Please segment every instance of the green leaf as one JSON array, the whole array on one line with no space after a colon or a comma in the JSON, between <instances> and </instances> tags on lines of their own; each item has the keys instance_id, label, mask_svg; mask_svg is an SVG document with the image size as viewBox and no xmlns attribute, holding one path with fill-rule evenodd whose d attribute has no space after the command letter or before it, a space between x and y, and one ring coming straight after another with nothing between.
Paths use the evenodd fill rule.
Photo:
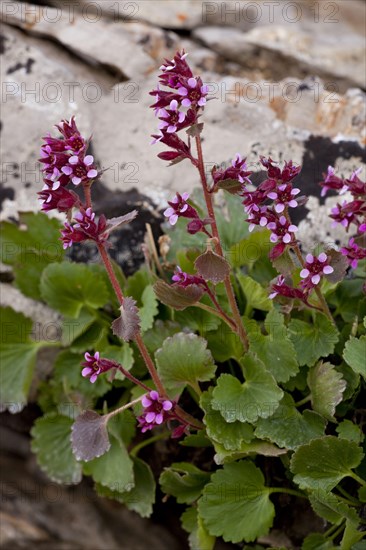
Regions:
<instances>
[{"instance_id":1,"label":"green leaf","mask_svg":"<svg viewBox=\"0 0 366 550\"><path fill-rule=\"evenodd\" d=\"M202 338L193 334L187 334L182 332L167 338L164 342L162 347L155 354L159 375L166 388L171 392L179 390L183 390L186 385L189 384L195 387L198 381L208 381L214 376L216 368L211 354L207 347L207 342Z\"/></svg>"},{"instance_id":2,"label":"green leaf","mask_svg":"<svg viewBox=\"0 0 366 550\"><path fill-rule=\"evenodd\" d=\"M340 438L343 438L348 440L353 441L359 444L363 442L364 436L360 427L349 420L346 419L339 423L339 425L335 428Z\"/></svg>"},{"instance_id":3,"label":"green leaf","mask_svg":"<svg viewBox=\"0 0 366 550\"><path fill-rule=\"evenodd\" d=\"M357 512L342 501L334 494L320 489L318 489L313 493L309 493L309 499L314 512L324 519L331 523L336 524L340 523L346 518L357 525L358 521L358 517Z\"/></svg>"},{"instance_id":4,"label":"green leaf","mask_svg":"<svg viewBox=\"0 0 366 550\"><path fill-rule=\"evenodd\" d=\"M54 365L54 370L53 379L49 382L54 389L56 402L60 402L59 395L63 387L67 393L71 393L76 390L89 398L101 396L107 392L111 385L106 381L106 377L99 377L95 383L91 384L89 379L84 378L81 374L82 369L81 364L83 357L81 354L76 354L66 350L58 355ZM88 406L92 406L91 402Z\"/></svg>"},{"instance_id":5,"label":"green leaf","mask_svg":"<svg viewBox=\"0 0 366 550\"><path fill-rule=\"evenodd\" d=\"M175 497L178 503L183 504L181 503L191 504L199 498L205 485L210 479L210 474L202 471L198 468L188 463L183 462L181 463L173 463L169 468L165 468L163 472L160 476L159 482L164 493Z\"/></svg>"},{"instance_id":6,"label":"green leaf","mask_svg":"<svg viewBox=\"0 0 366 550\"><path fill-rule=\"evenodd\" d=\"M75 340L86 332L91 326L97 317L95 311L91 311L84 307L80 311L79 315L76 319L72 317L64 317L63 321L62 330L62 345L66 347L70 346Z\"/></svg>"},{"instance_id":7,"label":"green leaf","mask_svg":"<svg viewBox=\"0 0 366 550\"><path fill-rule=\"evenodd\" d=\"M301 548L303 550L334 550L334 546L332 541L328 540L324 535L314 533L307 536L304 540L304 542Z\"/></svg>"},{"instance_id":8,"label":"green leaf","mask_svg":"<svg viewBox=\"0 0 366 550\"><path fill-rule=\"evenodd\" d=\"M346 526L340 545L340 550L356 550L355 545L360 541L366 536L365 532L360 531L360 525L355 525L352 521L346 520ZM366 544L364 544L362 548L366 548ZM362 545L360 549L361 550Z\"/></svg>"},{"instance_id":9,"label":"green leaf","mask_svg":"<svg viewBox=\"0 0 366 550\"><path fill-rule=\"evenodd\" d=\"M319 362L316 366L313 367L309 370L307 382L311 392L311 398L312 408L317 412L326 418L331 421L335 421L334 417L336 406L342 401L343 395L347 385L341 374L335 370L334 366L330 363Z\"/></svg>"},{"instance_id":10,"label":"green leaf","mask_svg":"<svg viewBox=\"0 0 366 550\"><path fill-rule=\"evenodd\" d=\"M21 313L16 312L10 307L0 308L1 321L0 362L0 402L2 407L6 408L11 412L18 412L25 406L33 375L37 352L40 346L30 340L30 333L32 329L32 321Z\"/></svg>"},{"instance_id":11,"label":"green leaf","mask_svg":"<svg viewBox=\"0 0 366 550\"><path fill-rule=\"evenodd\" d=\"M223 468L212 475L211 482L205 486L202 497L198 503L198 510L209 533L215 536L222 536L225 542L238 543L244 541L251 542L260 536L266 535L272 525L275 513L274 506L269 498L270 491L264 484L264 477L260 469L247 459L236 463L225 464Z\"/></svg>"},{"instance_id":12,"label":"green leaf","mask_svg":"<svg viewBox=\"0 0 366 550\"><path fill-rule=\"evenodd\" d=\"M285 394L279 406L271 417L264 419L262 418L258 420L255 432L255 436L261 439L268 439L280 447L292 450L296 449L300 445L307 443L313 439L320 437L324 434L325 424L324 419L314 412L306 410L302 415L296 408L293 399L289 394Z\"/></svg>"},{"instance_id":13,"label":"green leaf","mask_svg":"<svg viewBox=\"0 0 366 550\"><path fill-rule=\"evenodd\" d=\"M352 369L357 373L362 375L366 380L366 335L363 335L359 338L351 337L348 341L345 346L343 356L345 360Z\"/></svg>"},{"instance_id":14,"label":"green leaf","mask_svg":"<svg viewBox=\"0 0 366 550\"><path fill-rule=\"evenodd\" d=\"M183 529L190 533L188 540L191 550L213 550L215 543L216 539L208 533L204 525L202 520L198 514L196 508L190 507L185 510L181 517L182 525Z\"/></svg>"},{"instance_id":15,"label":"green leaf","mask_svg":"<svg viewBox=\"0 0 366 550\"><path fill-rule=\"evenodd\" d=\"M50 479L59 483L72 484L76 484L80 482L82 477L82 469L80 463L77 462L72 452L70 439L73 420L67 417L59 415L54 413L50 413L36 420L31 432L33 440L31 445L32 451L36 454L38 463L42 470L47 474Z\"/></svg>"},{"instance_id":16,"label":"green leaf","mask_svg":"<svg viewBox=\"0 0 366 550\"><path fill-rule=\"evenodd\" d=\"M205 413L203 420L206 427L207 435L219 443L223 445L226 450L235 450L239 449L242 442L249 443L253 437L253 427L249 424L237 421L230 423L226 422L220 412L213 409L211 403L213 388L211 388L201 395L200 404Z\"/></svg>"},{"instance_id":17,"label":"green leaf","mask_svg":"<svg viewBox=\"0 0 366 550\"><path fill-rule=\"evenodd\" d=\"M109 295L107 287L102 279L85 265L68 262L49 265L43 272L41 280L41 291L42 297L48 304L51 307L70 317L77 318L83 306L87 306L96 309L104 306L109 301Z\"/></svg>"},{"instance_id":18,"label":"green leaf","mask_svg":"<svg viewBox=\"0 0 366 550\"><path fill-rule=\"evenodd\" d=\"M238 335L232 331L230 327L225 323L221 323L219 327L216 331L207 332L206 337L208 342L208 346L215 360L222 363L232 358L238 360L243 356L244 350L243 345Z\"/></svg>"},{"instance_id":19,"label":"green leaf","mask_svg":"<svg viewBox=\"0 0 366 550\"><path fill-rule=\"evenodd\" d=\"M241 422L254 422L259 418L266 418L272 415L276 409L283 395L283 391L278 387L273 377L265 368L263 364L255 355L248 353L241 361L244 373L245 381L242 385L239 380L231 375L227 374L222 374L218 380L217 385L213 391L212 408L220 413L227 422L232 423L238 420Z\"/></svg>"},{"instance_id":20,"label":"green leaf","mask_svg":"<svg viewBox=\"0 0 366 550\"><path fill-rule=\"evenodd\" d=\"M323 489L328 492L339 483L343 478L352 474L352 468L356 468L361 462L364 455L356 443L332 436L325 436L325 437L314 439L308 444L299 447L295 452L291 461L291 470L295 475L294 480L302 489Z\"/></svg>"},{"instance_id":21,"label":"green leaf","mask_svg":"<svg viewBox=\"0 0 366 550\"><path fill-rule=\"evenodd\" d=\"M273 308L266 316L265 325L268 335L263 335L258 324L255 320L246 323L251 351L257 354L268 370L273 375L277 382L286 382L293 376L299 372L295 349L288 335L287 329L284 323L284 316Z\"/></svg>"},{"instance_id":22,"label":"green leaf","mask_svg":"<svg viewBox=\"0 0 366 550\"><path fill-rule=\"evenodd\" d=\"M225 207L220 206L215 208L218 230L224 250L228 250L233 245L241 240L249 234L249 225L245 221L242 204L237 195L225 194Z\"/></svg>"},{"instance_id":23,"label":"green leaf","mask_svg":"<svg viewBox=\"0 0 366 550\"><path fill-rule=\"evenodd\" d=\"M264 230L251 233L245 238L240 241L235 243L230 249L226 258L231 262L232 267L237 268L246 265L250 270L254 264L264 256L267 256L272 246L269 240L270 232L267 230Z\"/></svg>"},{"instance_id":24,"label":"green leaf","mask_svg":"<svg viewBox=\"0 0 366 550\"><path fill-rule=\"evenodd\" d=\"M102 352L107 345L108 345L108 341L107 337L108 333L108 327L104 321L97 320L96 322L92 323L88 329L82 334L75 339L70 345L70 350L77 353L80 352L84 353L85 351L94 349Z\"/></svg>"},{"instance_id":25,"label":"green leaf","mask_svg":"<svg viewBox=\"0 0 366 550\"><path fill-rule=\"evenodd\" d=\"M110 489L119 493L129 492L134 486L133 464L124 445L121 440L117 440L116 437L110 437L111 446L108 452L99 457L85 464L83 468L86 475L91 475L95 482Z\"/></svg>"},{"instance_id":26,"label":"green leaf","mask_svg":"<svg viewBox=\"0 0 366 550\"><path fill-rule=\"evenodd\" d=\"M155 481L150 466L139 458L134 457L133 460L134 486L129 490L119 492L118 490L113 490L98 483L96 485L96 490L99 496L115 500L126 505L128 509L137 513L143 518L147 518L151 516L155 499Z\"/></svg>"},{"instance_id":27,"label":"green leaf","mask_svg":"<svg viewBox=\"0 0 366 550\"><path fill-rule=\"evenodd\" d=\"M1 223L0 247L2 260L5 264L12 265L15 278L15 285L21 290L23 294L37 300L41 299L39 285L42 272L49 263L62 261L64 253L59 237L60 227L59 221L42 213L35 214L28 212L19 214L19 225L6 221Z\"/></svg>"},{"instance_id":28,"label":"green leaf","mask_svg":"<svg viewBox=\"0 0 366 550\"><path fill-rule=\"evenodd\" d=\"M154 289L152 285L147 285L142 294L141 300L143 305L139 310L139 312L141 323L141 331L144 332L147 330L152 328L154 321L155 316L158 314L158 302L155 295Z\"/></svg>"},{"instance_id":29,"label":"green leaf","mask_svg":"<svg viewBox=\"0 0 366 550\"><path fill-rule=\"evenodd\" d=\"M257 439L253 439L251 442L247 443L243 441L241 444L239 449L234 451L225 449L224 446L218 443L214 442L214 446L216 454L214 456L214 460L216 464L221 465L228 462L232 462L245 457L260 455L272 457L276 457L287 453L288 450L282 449L271 443Z\"/></svg>"},{"instance_id":30,"label":"green leaf","mask_svg":"<svg viewBox=\"0 0 366 550\"><path fill-rule=\"evenodd\" d=\"M335 344L338 342L338 332L329 319L320 313L315 313L313 323L303 321L296 319L292 319L289 324L289 332L290 338L295 347L299 364L313 366L318 359L322 357L326 357L334 351Z\"/></svg>"},{"instance_id":31,"label":"green leaf","mask_svg":"<svg viewBox=\"0 0 366 550\"><path fill-rule=\"evenodd\" d=\"M261 286L262 285L250 277L246 276L241 273L237 273L237 278L242 289L244 293L248 304L253 308L265 311L270 311L273 307L273 301L269 299L267 290Z\"/></svg>"},{"instance_id":32,"label":"green leaf","mask_svg":"<svg viewBox=\"0 0 366 550\"><path fill-rule=\"evenodd\" d=\"M122 443L127 446L131 443L136 434L136 417L130 410L126 409L117 415L111 418L108 423L108 429L109 433Z\"/></svg>"}]
</instances>

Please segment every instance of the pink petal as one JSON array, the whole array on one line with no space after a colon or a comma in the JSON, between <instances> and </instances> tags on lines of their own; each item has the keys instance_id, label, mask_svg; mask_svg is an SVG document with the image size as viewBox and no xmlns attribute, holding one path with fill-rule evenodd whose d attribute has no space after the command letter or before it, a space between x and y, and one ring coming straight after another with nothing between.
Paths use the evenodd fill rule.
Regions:
<instances>
[{"instance_id":1,"label":"pink petal","mask_svg":"<svg viewBox=\"0 0 366 550\"><path fill-rule=\"evenodd\" d=\"M163 402L163 409L166 411L171 410L173 406L173 403L170 401L167 400Z\"/></svg>"},{"instance_id":2,"label":"pink petal","mask_svg":"<svg viewBox=\"0 0 366 550\"><path fill-rule=\"evenodd\" d=\"M327 261L327 256L324 252L322 253L318 256L318 260L323 263Z\"/></svg>"},{"instance_id":3,"label":"pink petal","mask_svg":"<svg viewBox=\"0 0 366 550\"><path fill-rule=\"evenodd\" d=\"M291 232L296 232L298 231L298 227L295 225L291 224L288 229Z\"/></svg>"},{"instance_id":4,"label":"pink petal","mask_svg":"<svg viewBox=\"0 0 366 550\"><path fill-rule=\"evenodd\" d=\"M91 155L86 155L84 159L84 163L86 166L90 166L94 161L94 157Z\"/></svg>"},{"instance_id":5,"label":"pink petal","mask_svg":"<svg viewBox=\"0 0 366 550\"><path fill-rule=\"evenodd\" d=\"M190 194L188 192L184 192L182 195L182 199L185 201L187 201L189 198Z\"/></svg>"},{"instance_id":6,"label":"pink petal","mask_svg":"<svg viewBox=\"0 0 366 550\"><path fill-rule=\"evenodd\" d=\"M169 217L175 213L175 210L171 207L167 208L164 212L164 216Z\"/></svg>"},{"instance_id":7,"label":"pink petal","mask_svg":"<svg viewBox=\"0 0 366 550\"><path fill-rule=\"evenodd\" d=\"M291 190L291 195L295 195L294 196L300 193L302 191L298 188L295 188Z\"/></svg>"},{"instance_id":8,"label":"pink petal","mask_svg":"<svg viewBox=\"0 0 366 550\"><path fill-rule=\"evenodd\" d=\"M89 376L93 371L94 370L90 367L85 367L82 371L82 376L85 377Z\"/></svg>"},{"instance_id":9,"label":"pink petal","mask_svg":"<svg viewBox=\"0 0 366 550\"><path fill-rule=\"evenodd\" d=\"M188 79L188 84L190 88L195 88L197 85L197 81L194 77Z\"/></svg>"},{"instance_id":10,"label":"pink petal","mask_svg":"<svg viewBox=\"0 0 366 550\"><path fill-rule=\"evenodd\" d=\"M285 205L281 203L275 205L275 211L278 213L280 213L284 211L285 207Z\"/></svg>"},{"instance_id":11,"label":"pink petal","mask_svg":"<svg viewBox=\"0 0 366 550\"><path fill-rule=\"evenodd\" d=\"M273 293L269 294L269 299L274 299L277 295L279 293L275 292L271 292Z\"/></svg>"},{"instance_id":12,"label":"pink petal","mask_svg":"<svg viewBox=\"0 0 366 550\"><path fill-rule=\"evenodd\" d=\"M147 423L150 423L154 421L156 416L156 413L152 412L148 412L145 417Z\"/></svg>"},{"instance_id":13,"label":"pink petal","mask_svg":"<svg viewBox=\"0 0 366 550\"><path fill-rule=\"evenodd\" d=\"M298 204L296 200L293 200L289 201L288 205L292 208L294 208L298 206Z\"/></svg>"},{"instance_id":14,"label":"pink petal","mask_svg":"<svg viewBox=\"0 0 366 550\"><path fill-rule=\"evenodd\" d=\"M167 132L170 133L175 133L177 129L177 126L170 125L169 127L168 125Z\"/></svg>"},{"instance_id":15,"label":"pink petal","mask_svg":"<svg viewBox=\"0 0 366 550\"><path fill-rule=\"evenodd\" d=\"M272 192L268 193L267 197L268 195L268 199L269 198L273 200L277 199L278 196L276 192Z\"/></svg>"},{"instance_id":16,"label":"pink petal","mask_svg":"<svg viewBox=\"0 0 366 550\"><path fill-rule=\"evenodd\" d=\"M176 111L178 108L178 104L177 100L173 99L170 103L170 108L171 110Z\"/></svg>"},{"instance_id":17,"label":"pink petal","mask_svg":"<svg viewBox=\"0 0 366 550\"><path fill-rule=\"evenodd\" d=\"M300 273L300 277L303 278L307 278L310 274L309 270L305 268L306 269L303 269Z\"/></svg>"},{"instance_id":18,"label":"pink petal","mask_svg":"<svg viewBox=\"0 0 366 550\"><path fill-rule=\"evenodd\" d=\"M180 87L179 89L178 87L177 93L182 96L187 96L188 94L188 90L186 88L182 87Z\"/></svg>"},{"instance_id":19,"label":"pink petal","mask_svg":"<svg viewBox=\"0 0 366 550\"><path fill-rule=\"evenodd\" d=\"M273 243L277 242L278 240L278 236L276 234L272 233L270 237L270 241Z\"/></svg>"},{"instance_id":20,"label":"pink petal","mask_svg":"<svg viewBox=\"0 0 366 550\"><path fill-rule=\"evenodd\" d=\"M144 396L141 401L141 402L143 406L143 407L147 408L148 407L152 404L152 401L146 396Z\"/></svg>"},{"instance_id":21,"label":"pink petal","mask_svg":"<svg viewBox=\"0 0 366 550\"><path fill-rule=\"evenodd\" d=\"M90 382L94 384L96 381L98 377L98 375L97 374L93 374L90 378Z\"/></svg>"},{"instance_id":22,"label":"pink petal","mask_svg":"<svg viewBox=\"0 0 366 550\"><path fill-rule=\"evenodd\" d=\"M78 156L74 155L69 158L69 163L72 165L77 165L79 161L79 160Z\"/></svg>"},{"instance_id":23,"label":"pink petal","mask_svg":"<svg viewBox=\"0 0 366 550\"><path fill-rule=\"evenodd\" d=\"M288 244L291 240L291 237L289 233L286 233L283 238L284 239L282 239L284 243Z\"/></svg>"},{"instance_id":24,"label":"pink petal","mask_svg":"<svg viewBox=\"0 0 366 550\"><path fill-rule=\"evenodd\" d=\"M88 171L87 176L88 178L92 179L96 177L97 177L98 173L97 170L93 169Z\"/></svg>"},{"instance_id":25,"label":"pink petal","mask_svg":"<svg viewBox=\"0 0 366 550\"><path fill-rule=\"evenodd\" d=\"M319 274L317 274L311 277L311 279L312 283L316 285L317 284L318 284L321 278Z\"/></svg>"},{"instance_id":26,"label":"pink petal","mask_svg":"<svg viewBox=\"0 0 366 550\"><path fill-rule=\"evenodd\" d=\"M149 393L150 398L155 401L157 401L159 399L159 395L157 391L153 390Z\"/></svg>"},{"instance_id":27,"label":"pink petal","mask_svg":"<svg viewBox=\"0 0 366 550\"><path fill-rule=\"evenodd\" d=\"M160 413L156 415L155 419L155 423L158 425L162 424L162 423L164 419L163 415L164 414Z\"/></svg>"},{"instance_id":28,"label":"pink petal","mask_svg":"<svg viewBox=\"0 0 366 550\"><path fill-rule=\"evenodd\" d=\"M184 98L186 99L183 99L182 104L182 106L186 107L190 107L191 106L191 102L188 98Z\"/></svg>"},{"instance_id":29,"label":"pink petal","mask_svg":"<svg viewBox=\"0 0 366 550\"><path fill-rule=\"evenodd\" d=\"M81 182L81 178L77 177L74 176L72 179L72 183L75 185L79 185Z\"/></svg>"},{"instance_id":30,"label":"pink petal","mask_svg":"<svg viewBox=\"0 0 366 550\"><path fill-rule=\"evenodd\" d=\"M306 262L310 264L312 264L314 262L314 258L312 254L307 254L306 257Z\"/></svg>"},{"instance_id":31,"label":"pink petal","mask_svg":"<svg viewBox=\"0 0 366 550\"><path fill-rule=\"evenodd\" d=\"M73 172L72 168L69 166L65 166L61 168L61 170L64 174L69 175L71 175Z\"/></svg>"},{"instance_id":32,"label":"pink petal","mask_svg":"<svg viewBox=\"0 0 366 550\"><path fill-rule=\"evenodd\" d=\"M329 274L333 273L334 270L332 266L325 266L323 270L324 275L325 274Z\"/></svg>"},{"instance_id":33,"label":"pink petal","mask_svg":"<svg viewBox=\"0 0 366 550\"><path fill-rule=\"evenodd\" d=\"M187 210L189 205L187 204L185 204L180 210L181 213L183 213Z\"/></svg>"}]
</instances>

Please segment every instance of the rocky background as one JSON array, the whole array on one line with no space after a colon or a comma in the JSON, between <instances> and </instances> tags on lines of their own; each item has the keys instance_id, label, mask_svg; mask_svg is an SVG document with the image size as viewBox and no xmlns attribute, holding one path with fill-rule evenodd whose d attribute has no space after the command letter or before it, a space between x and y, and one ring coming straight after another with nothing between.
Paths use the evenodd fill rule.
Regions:
<instances>
[{"instance_id":1,"label":"rocky background","mask_svg":"<svg viewBox=\"0 0 366 550\"><path fill-rule=\"evenodd\" d=\"M298 185L310 196L311 216L304 208L300 228L305 247L321 239L341 240L341 234L332 233L325 214L334 199L321 202L316 184L330 163L345 175L361 165L365 168L365 40L366 6L362 0L307 1L298 2L169 0L38 0L33 3L2 0L0 45L2 89L0 190L1 218L17 218L17 210L38 210L36 192L43 186L37 161L41 137L59 120L75 115L82 132L93 135L93 153L100 167L107 169L97 190L97 208L117 216L136 206L141 212L139 226L119 244L120 260L128 272L138 263L145 222L150 222L158 233L163 205L177 191L192 190L198 183L196 173L187 162L168 168L156 156L161 146L149 144L156 125L148 92L156 86L158 68L164 57L171 58L177 49L186 48L191 64L209 86L214 100L209 102L205 113L204 150L208 173L214 163L226 163L238 152L247 157L252 169L259 172L258 155L271 155L275 160L292 159L304 166ZM19 417L3 416L1 431L2 508L1 539L2 548L98 549L160 550L185 548L178 525L166 531L162 515L150 523L109 502L96 500L87 484L72 490L51 486L37 468L29 451L27 432L35 412L30 408ZM47 319L51 313L25 299L2 281L2 299L38 319ZM286 541L269 541L270 545L286 545Z\"/></svg>"}]
</instances>

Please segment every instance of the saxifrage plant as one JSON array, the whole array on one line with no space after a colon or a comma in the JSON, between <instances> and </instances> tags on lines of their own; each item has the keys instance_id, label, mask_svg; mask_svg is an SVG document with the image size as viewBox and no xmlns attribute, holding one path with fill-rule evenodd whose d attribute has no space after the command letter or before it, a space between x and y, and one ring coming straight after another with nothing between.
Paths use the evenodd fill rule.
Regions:
<instances>
[{"instance_id":1,"label":"saxifrage plant","mask_svg":"<svg viewBox=\"0 0 366 550\"><path fill-rule=\"evenodd\" d=\"M110 233L137 217L136 210L112 220L95 214L91 194L101 175L88 151L90 141L81 135L73 118L57 125L61 137L45 136L40 161L43 165L44 187L39 194L43 212L58 210L67 216L59 238L59 222L42 214L21 214L19 224L3 222L3 261L13 267L16 286L27 296L43 301L62 315L62 332L51 341L33 334L31 320L7 307L3 309L1 403L13 413L26 404L38 349L49 346L61 347L49 379L38 384L38 401L43 413L32 429L32 447L43 470L58 483L79 483L83 474L92 477L98 495L118 500L145 517L151 515L155 498L155 475L159 475L160 490L182 506L182 523L193 549L211 550L217 536L233 543L251 543L268 534L283 506L279 494L287 494L286 506L305 501L324 522L321 532L309 532L301 546L306 550L321 548L361 549L366 532L364 509L366 498L364 439L365 408L361 401L366 375L365 231L366 187L357 170L347 179L339 177L331 166L321 183L323 195L330 189L344 195L329 215L351 235L348 245L341 248L318 245L303 253L290 212L307 201L293 182L301 169L288 160L282 168L270 158L260 158L268 176L254 188L246 162L237 154L229 167L216 166L208 178L203 158L201 117L208 100L208 87L192 73L183 51L162 65L158 88L152 91L159 129L152 139L168 148L157 156L173 165L186 159L198 172L202 189L191 197L183 188L170 202L164 213L170 225L159 241L159 251L151 237L145 243L146 265L127 279L109 255ZM86 265L70 262L64 252L86 241L97 247L102 264ZM163 471L157 473L153 458L171 437L181 462L163 460Z\"/></svg>"}]
</instances>

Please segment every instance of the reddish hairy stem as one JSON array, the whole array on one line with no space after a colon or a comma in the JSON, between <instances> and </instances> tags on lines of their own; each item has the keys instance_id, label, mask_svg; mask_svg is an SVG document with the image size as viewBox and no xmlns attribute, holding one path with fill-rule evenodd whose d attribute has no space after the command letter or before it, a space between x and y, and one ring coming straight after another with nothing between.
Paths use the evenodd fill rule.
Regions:
<instances>
[{"instance_id":1,"label":"reddish hairy stem","mask_svg":"<svg viewBox=\"0 0 366 550\"><path fill-rule=\"evenodd\" d=\"M88 183L83 186L84 195L85 199L85 203L86 209L92 207L91 192L91 187L90 183Z\"/></svg>"},{"instance_id":2,"label":"reddish hairy stem","mask_svg":"<svg viewBox=\"0 0 366 550\"><path fill-rule=\"evenodd\" d=\"M198 162L197 167L199 171L209 218L213 219L211 224L213 236L215 239L215 250L218 255L224 257L219 234L218 231L214 209L211 195L208 188L207 179L205 173L201 141L200 136L195 136L198 156ZM248 340L246 332L243 326L240 314L235 297L234 292L229 274L224 281L226 291L235 322L237 332L244 346L244 350L248 350Z\"/></svg>"}]
</instances>

